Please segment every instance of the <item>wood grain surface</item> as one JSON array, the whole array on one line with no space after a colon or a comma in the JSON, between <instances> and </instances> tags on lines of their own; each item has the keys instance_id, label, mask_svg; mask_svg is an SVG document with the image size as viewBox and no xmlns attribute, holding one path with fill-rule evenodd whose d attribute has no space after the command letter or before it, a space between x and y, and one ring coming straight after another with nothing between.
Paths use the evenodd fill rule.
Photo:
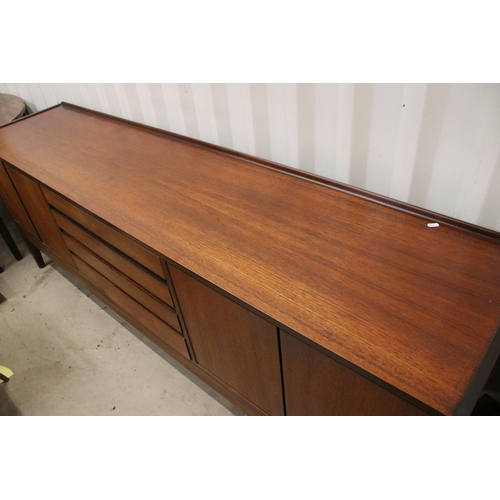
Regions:
<instances>
[{"instance_id":1,"label":"wood grain surface","mask_svg":"<svg viewBox=\"0 0 500 500\"><path fill-rule=\"evenodd\" d=\"M0 157L158 252L266 315L283 328L295 332L443 414L471 410L460 405L464 398L473 402L479 381L490 369L498 352L488 357L500 319L500 253L498 244L450 227L427 228L427 218L404 213L336 189L268 169L255 162L246 161L101 116L62 105L0 129Z\"/></svg>"},{"instance_id":2,"label":"wood grain surface","mask_svg":"<svg viewBox=\"0 0 500 500\"><path fill-rule=\"evenodd\" d=\"M287 415L296 416L421 416L426 414L418 408L313 348L301 341L284 332L280 332L282 352L284 389L286 403Z\"/></svg>"},{"instance_id":3,"label":"wood grain surface","mask_svg":"<svg viewBox=\"0 0 500 500\"><path fill-rule=\"evenodd\" d=\"M35 238L39 240L39 236L36 231L31 220L28 215L11 180L3 163L0 162L0 195L4 201L13 219L29 233Z\"/></svg>"},{"instance_id":4,"label":"wood grain surface","mask_svg":"<svg viewBox=\"0 0 500 500\"><path fill-rule=\"evenodd\" d=\"M42 241L68 262L72 264L70 253L65 243L47 202L42 192L39 184L17 170L7 165L6 168L11 179L34 226Z\"/></svg>"},{"instance_id":5,"label":"wood grain surface","mask_svg":"<svg viewBox=\"0 0 500 500\"><path fill-rule=\"evenodd\" d=\"M63 238L65 234L69 235L117 269L140 285L146 290L168 305L173 309L175 309L170 291L166 282L158 278L148 270L107 244L71 221L66 217L54 210L51 211L57 224L63 231Z\"/></svg>"},{"instance_id":6,"label":"wood grain surface","mask_svg":"<svg viewBox=\"0 0 500 500\"><path fill-rule=\"evenodd\" d=\"M278 336L276 327L201 283L173 266L169 266L170 273L198 364L234 390L264 413L275 416L284 414Z\"/></svg>"},{"instance_id":7,"label":"wood grain surface","mask_svg":"<svg viewBox=\"0 0 500 500\"><path fill-rule=\"evenodd\" d=\"M92 267L119 288L146 308L179 332L181 334L181 330L177 315L172 309L161 302L139 285L128 277L120 272L98 256L89 250L70 236L64 235L65 242L72 253L76 255L87 264Z\"/></svg>"},{"instance_id":8,"label":"wood grain surface","mask_svg":"<svg viewBox=\"0 0 500 500\"><path fill-rule=\"evenodd\" d=\"M162 276L163 272L159 258L142 245L132 240L127 236L114 229L107 224L97 219L80 208L64 199L52 191L42 187L42 190L50 206L54 207L93 233L117 248L130 257L134 259L152 271Z\"/></svg>"}]
</instances>

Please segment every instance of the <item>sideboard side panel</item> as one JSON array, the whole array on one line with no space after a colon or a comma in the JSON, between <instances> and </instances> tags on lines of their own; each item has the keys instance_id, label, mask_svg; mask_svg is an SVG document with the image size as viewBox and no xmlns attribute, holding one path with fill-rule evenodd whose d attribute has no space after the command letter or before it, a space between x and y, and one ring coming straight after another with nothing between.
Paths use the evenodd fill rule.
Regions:
<instances>
[{"instance_id":1,"label":"sideboard side panel","mask_svg":"<svg viewBox=\"0 0 500 500\"><path fill-rule=\"evenodd\" d=\"M26 209L42 241L54 251L68 262L72 264L72 258L58 227L52 215L49 205L42 192L40 185L35 181L29 178L12 167L7 166L7 170Z\"/></svg>"},{"instance_id":2,"label":"sideboard side panel","mask_svg":"<svg viewBox=\"0 0 500 500\"><path fill-rule=\"evenodd\" d=\"M38 240L39 237L27 212L7 172L6 168L2 162L0 162L0 193L12 217L25 231Z\"/></svg>"}]
</instances>

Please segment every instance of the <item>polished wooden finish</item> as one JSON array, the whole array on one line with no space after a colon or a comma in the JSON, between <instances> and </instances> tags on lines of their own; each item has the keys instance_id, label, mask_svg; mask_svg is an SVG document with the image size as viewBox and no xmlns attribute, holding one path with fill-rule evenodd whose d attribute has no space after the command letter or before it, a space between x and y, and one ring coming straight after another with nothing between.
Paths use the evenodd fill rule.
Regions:
<instances>
[{"instance_id":1,"label":"polished wooden finish","mask_svg":"<svg viewBox=\"0 0 500 500\"><path fill-rule=\"evenodd\" d=\"M42 187L44 193L47 200L51 206L59 210L84 227L101 238L117 248L149 269L162 277L163 273L159 257L155 255L138 243L111 227L107 224L99 220L72 203L59 196L50 190Z\"/></svg>"},{"instance_id":2,"label":"polished wooden finish","mask_svg":"<svg viewBox=\"0 0 500 500\"><path fill-rule=\"evenodd\" d=\"M28 177L10 166L6 164L6 169L34 225L41 240L45 243L64 259L71 262L71 257L52 215L50 209L38 183Z\"/></svg>"},{"instance_id":3,"label":"polished wooden finish","mask_svg":"<svg viewBox=\"0 0 500 500\"><path fill-rule=\"evenodd\" d=\"M0 129L0 156L30 176L83 208L86 214L113 227L118 234L147 247L154 257L162 256L276 326L303 339L350 369L396 394L402 393L441 414L470 414L500 350L500 256L497 233L416 208L337 183L298 172L251 157L63 104ZM426 223L437 219L442 226L431 230Z\"/></svg>"},{"instance_id":4,"label":"polished wooden finish","mask_svg":"<svg viewBox=\"0 0 500 500\"><path fill-rule=\"evenodd\" d=\"M392 415L407 416L425 415L425 412L327 356L287 333L280 331L282 352L284 389L288 415L319 416L350 416L375 415L388 416Z\"/></svg>"},{"instance_id":5,"label":"polished wooden finish","mask_svg":"<svg viewBox=\"0 0 500 500\"><path fill-rule=\"evenodd\" d=\"M39 237L27 212L21 201L17 192L11 180L3 163L0 161L0 195L4 201L13 219L31 235L36 238L40 238Z\"/></svg>"},{"instance_id":6,"label":"polished wooden finish","mask_svg":"<svg viewBox=\"0 0 500 500\"><path fill-rule=\"evenodd\" d=\"M187 327L198 364L221 380L264 412L271 415L283 415L283 405L278 340L276 327L254 314L246 310L173 266L169 266L170 273Z\"/></svg>"},{"instance_id":7,"label":"polished wooden finish","mask_svg":"<svg viewBox=\"0 0 500 500\"><path fill-rule=\"evenodd\" d=\"M184 340L182 336L143 306L133 299L96 270L81 259L76 254L73 257L78 273L87 281L92 284L106 296L109 300L118 305L121 309L125 309L150 331L178 352L188 358L190 357Z\"/></svg>"},{"instance_id":8,"label":"polished wooden finish","mask_svg":"<svg viewBox=\"0 0 500 500\"><path fill-rule=\"evenodd\" d=\"M59 227L66 233L81 243L93 252L98 255L124 274L133 280L159 299L174 308L172 297L168 285L144 268L104 242L56 211L52 212Z\"/></svg>"},{"instance_id":9,"label":"polished wooden finish","mask_svg":"<svg viewBox=\"0 0 500 500\"><path fill-rule=\"evenodd\" d=\"M176 313L169 307L159 301L147 291L119 271L108 264L103 260L71 237L64 235L65 242L72 253L73 253L100 273L115 285L172 327L181 333L181 329L179 323Z\"/></svg>"}]
</instances>

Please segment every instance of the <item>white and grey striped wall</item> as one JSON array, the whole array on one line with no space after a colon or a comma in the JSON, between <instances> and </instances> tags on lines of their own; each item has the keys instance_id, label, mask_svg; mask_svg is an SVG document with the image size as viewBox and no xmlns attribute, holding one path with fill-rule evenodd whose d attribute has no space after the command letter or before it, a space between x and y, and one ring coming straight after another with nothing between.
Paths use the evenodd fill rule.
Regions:
<instances>
[{"instance_id":1,"label":"white and grey striped wall","mask_svg":"<svg viewBox=\"0 0 500 500\"><path fill-rule=\"evenodd\" d=\"M96 84L0 83L0 93L14 94L23 98L32 111L38 111L64 101L213 143L346 183L488 228L500 231L500 84L274 84L203 84L199 83L159 84Z\"/></svg>"}]
</instances>

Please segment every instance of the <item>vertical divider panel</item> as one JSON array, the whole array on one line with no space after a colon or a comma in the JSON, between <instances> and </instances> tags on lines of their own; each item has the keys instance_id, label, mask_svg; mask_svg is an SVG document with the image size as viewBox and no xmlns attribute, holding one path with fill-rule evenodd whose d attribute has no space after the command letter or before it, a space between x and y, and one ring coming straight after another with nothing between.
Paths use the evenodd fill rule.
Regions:
<instances>
[{"instance_id":1,"label":"vertical divider panel","mask_svg":"<svg viewBox=\"0 0 500 500\"><path fill-rule=\"evenodd\" d=\"M0 161L0 193L13 219L17 223L28 233L33 237L37 239L40 239L32 222L7 172L5 165Z\"/></svg>"},{"instance_id":2,"label":"vertical divider panel","mask_svg":"<svg viewBox=\"0 0 500 500\"><path fill-rule=\"evenodd\" d=\"M74 265L70 252L54 219L47 201L44 196L38 183L11 167L7 165L6 169L26 209L42 241L62 258L72 265Z\"/></svg>"}]
</instances>

